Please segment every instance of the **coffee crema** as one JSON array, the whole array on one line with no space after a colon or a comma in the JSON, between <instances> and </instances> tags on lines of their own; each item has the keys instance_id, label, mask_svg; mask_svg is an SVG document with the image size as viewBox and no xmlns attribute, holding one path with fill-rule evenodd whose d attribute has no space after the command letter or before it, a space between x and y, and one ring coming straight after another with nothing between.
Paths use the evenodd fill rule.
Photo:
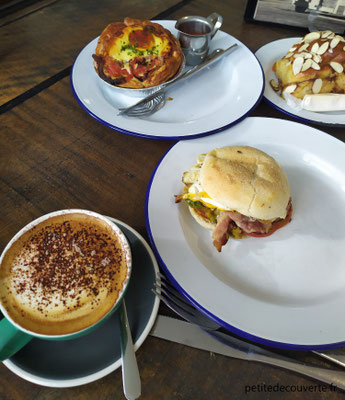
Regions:
<instances>
[{"instance_id":1,"label":"coffee crema","mask_svg":"<svg viewBox=\"0 0 345 400\"><path fill-rule=\"evenodd\" d=\"M51 217L41 222L20 236L6 252L0 267L0 300L10 317L23 328L38 334L49 335L59 335L70 334L86 328L101 320L113 307L129 278L128 252L130 251L119 238L116 232L106 221L91 215L76 212L71 214L64 214Z\"/></svg>"}]
</instances>

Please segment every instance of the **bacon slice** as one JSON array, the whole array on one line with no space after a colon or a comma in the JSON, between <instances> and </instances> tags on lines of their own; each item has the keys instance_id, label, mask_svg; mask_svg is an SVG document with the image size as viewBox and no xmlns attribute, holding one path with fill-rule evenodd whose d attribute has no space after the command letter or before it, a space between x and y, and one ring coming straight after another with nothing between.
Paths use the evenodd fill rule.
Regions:
<instances>
[{"instance_id":1,"label":"bacon slice","mask_svg":"<svg viewBox=\"0 0 345 400\"><path fill-rule=\"evenodd\" d=\"M261 233L263 234L267 232L272 225L272 222L264 223L263 223L258 220L251 218L239 213L234 211L229 211L231 212L227 212L230 216L232 220L236 223L236 225L240 227L244 233L250 233L254 232L257 233Z\"/></svg>"},{"instance_id":2,"label":"bacon slice","mask_svg":"<svg viewBox=\"0 0 345 400\"><path fill-rule=\"evenodd\" d=\"M115 61L109 56L93 55L93 57L97 65L97 69L99 74L102 79L111 84L118 85L127 82L134 77L124 68L117 62Z\"/></svg>"},{"instance_id":3,"label":"bacon slice","mask_svg":"<svg viewBox=\"0 0 345 400\"><path fill-rule=\"evenodd\" d=\"M215 229L212 235L213 241L213 245L217 248L218 252L221 252L221 248L226 244L233 228L237 226L243 231L243 234L249 234L254 232L260 234L264 234L268 232L272 225L272 222L264 223L234 211L222 211L219 215L217 220L217 224Z\"/></svg>"},{"instance_id":4,"label":"bacon slice","mask_svg":"<svg viewBox=\"0 0 345 400\"><path fill-rule=\"evenodd\" d=\"M214 230L212 235L213 241L213 245L217 248L218 252L221 252L221 248L227 243L229 236L228 232L233 228L235 224L234 223L229 212L224 212L222 211L219 215L217 220L217 224L215 230Z\"/></svg>"},{"instance_id":5,"label":"bacon slice","mask_svg":"<svg viewBox=\"0 0 345 400\"><path fill-rule=\"evenodd\" d=\"M152 71L156 69L161 67L163 65L163 61L161 57L151 56L147 56L143 57L137 57L133 59L129 62L130 70L133 76L142 81L146 79L148 74Z\"/></svg>"}]
</instances>

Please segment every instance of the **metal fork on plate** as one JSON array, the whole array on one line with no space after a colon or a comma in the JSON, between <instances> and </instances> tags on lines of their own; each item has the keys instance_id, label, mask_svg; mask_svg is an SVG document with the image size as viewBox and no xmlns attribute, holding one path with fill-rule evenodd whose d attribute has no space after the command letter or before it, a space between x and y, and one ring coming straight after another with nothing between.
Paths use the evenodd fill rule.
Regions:
<instances>
[{"instance_id":1,"label":"metal fork on plate","mask_svg":"<svg viewBox=\"0 0 345 400\"><path fill-rule=\"evenodd\" d=\"M220 328L221 326L217 323L209 318L205 315L200 312L179 293L167 279L162 273L158 273L154 287L153 292L171 309L179 315L186 320L199 326L203 329L212 331Z\"/></svg>"},{"instance_id":2,"label":"metal fork on plate","mask_svg":"<svg viewBox=\"0 0 345 400\"><path fill-rule=\"evenodd\" d=\"M159 273L156 278L155 286L152 290L167 306L187 321L197 325L210 335L234 349L234 353L233 357L244 360L261 362L290 370L337 387L338 388L345 390L345 372L341 371L328 369L309 364L304 363L294 359L288 358L279 354L256 345L237 338L229 334L225 334L216 330L222 327L216 322L209 318L191 304L168 280L163 274Z\"/></svg>"}]
</instances>

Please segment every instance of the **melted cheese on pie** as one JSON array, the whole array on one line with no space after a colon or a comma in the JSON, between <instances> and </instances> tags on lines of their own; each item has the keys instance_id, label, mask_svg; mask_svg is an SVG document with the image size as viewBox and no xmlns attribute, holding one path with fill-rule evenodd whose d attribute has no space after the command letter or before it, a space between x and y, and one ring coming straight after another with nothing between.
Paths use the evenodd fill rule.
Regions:
<instances>
[{"instance_id":1,"label":"melted cheese on pie","mask_svg":"<svg viewBox=\"0 0 345 400\"><path fill-rule=\"evenodd\" d=\"M123 61L125 65L134 58L139 57L144 57L150 55L157 56L161 56L165 52L169 51L171 45L170 44L168 39L164 37L162 38L151 34L151 38L153 39L153 43L151 43L149 48L140 47L136 47L130 42L129 38L129 34L133 31L133 27L128 27L123 30L123 35L115 40L113 46L109 50L109 55L119 61ZM140 30L144 30L141 28L138 28L134 31Z\"/></svg>"}]
</instances>

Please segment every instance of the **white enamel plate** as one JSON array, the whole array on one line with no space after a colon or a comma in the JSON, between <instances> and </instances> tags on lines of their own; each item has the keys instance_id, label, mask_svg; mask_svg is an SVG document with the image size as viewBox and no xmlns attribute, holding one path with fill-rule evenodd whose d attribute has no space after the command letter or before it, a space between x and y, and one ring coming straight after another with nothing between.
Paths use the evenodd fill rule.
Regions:
<instances>
[{"instance_id":1,"label":"white enamel plate","mask_svg":"<svg viewBox=\"0 0 345 400\"><path fill-rule=\"evenodd\" d=\"M118 116L118 109L134 104L138 99L109 91L102 84L94 69L92 55L95 50L98 38L89 43L80 53L74 63L71 74L71 83L75 97L86 112L100 122L108 127L127 134L149 138L171 139L188 138L206 135L217 132L238 122L242 119L256 106L260 99L264 88L263 72L257 59L251 51L235 38L219 30L211 42L210 52L216 48L226 48L235 43L239 45L237 49L202 71L168 89L167 95L170 99L163 108L151 116L138 117ZM175 21L154 21L159 23L176 35Z\"/></svg>"},{"instance_id":2,"label":"white enamel plate","mask_svg":"<svg viewBox=\"0 0 345 400\"><path fill-rule=\"evenodd\" d=\"M265 77L264 99L275 108L292 117L305 122L311 122L323 125L332 125L338 127L345 127L345 112L335 111L337 112L315 112L304 110L299 111L290 107L284 99L278 93L274 91L269 83L271 79L278 81L272 69L273 64L278 60L282 58L292 46L302 38L294 37L296 38L290 38L278 40L267 44L259 49L255 54L260 62L264 71Z\"/></svg>"},{"instance_id":3,"label":"white enamel plate","mask_svg":"<svg viewBox=\"0 0 345 400\"><path fill-rule=\"evenodd\" d=\"M147 229L152 243L161 264L180 291L205 313L231 331L259 342L284 348L299 349L324 348L345 345L345 323L343 317L345 303L345 144L319 130L293 122L266 118L248 118L235 126L215 135L190 141L179 141L163 158L154 173L147 193L146 210ZM185 204L175 204L174 195L182 193L181 177L195 162L198 155L226 145L248 145L259 148L271 155L282 165L289 179L293 206L292 222L269 237L232 240L218 253L212 244L211 232L204 229L193 220Z\"/></svg>"}]
</instances>

